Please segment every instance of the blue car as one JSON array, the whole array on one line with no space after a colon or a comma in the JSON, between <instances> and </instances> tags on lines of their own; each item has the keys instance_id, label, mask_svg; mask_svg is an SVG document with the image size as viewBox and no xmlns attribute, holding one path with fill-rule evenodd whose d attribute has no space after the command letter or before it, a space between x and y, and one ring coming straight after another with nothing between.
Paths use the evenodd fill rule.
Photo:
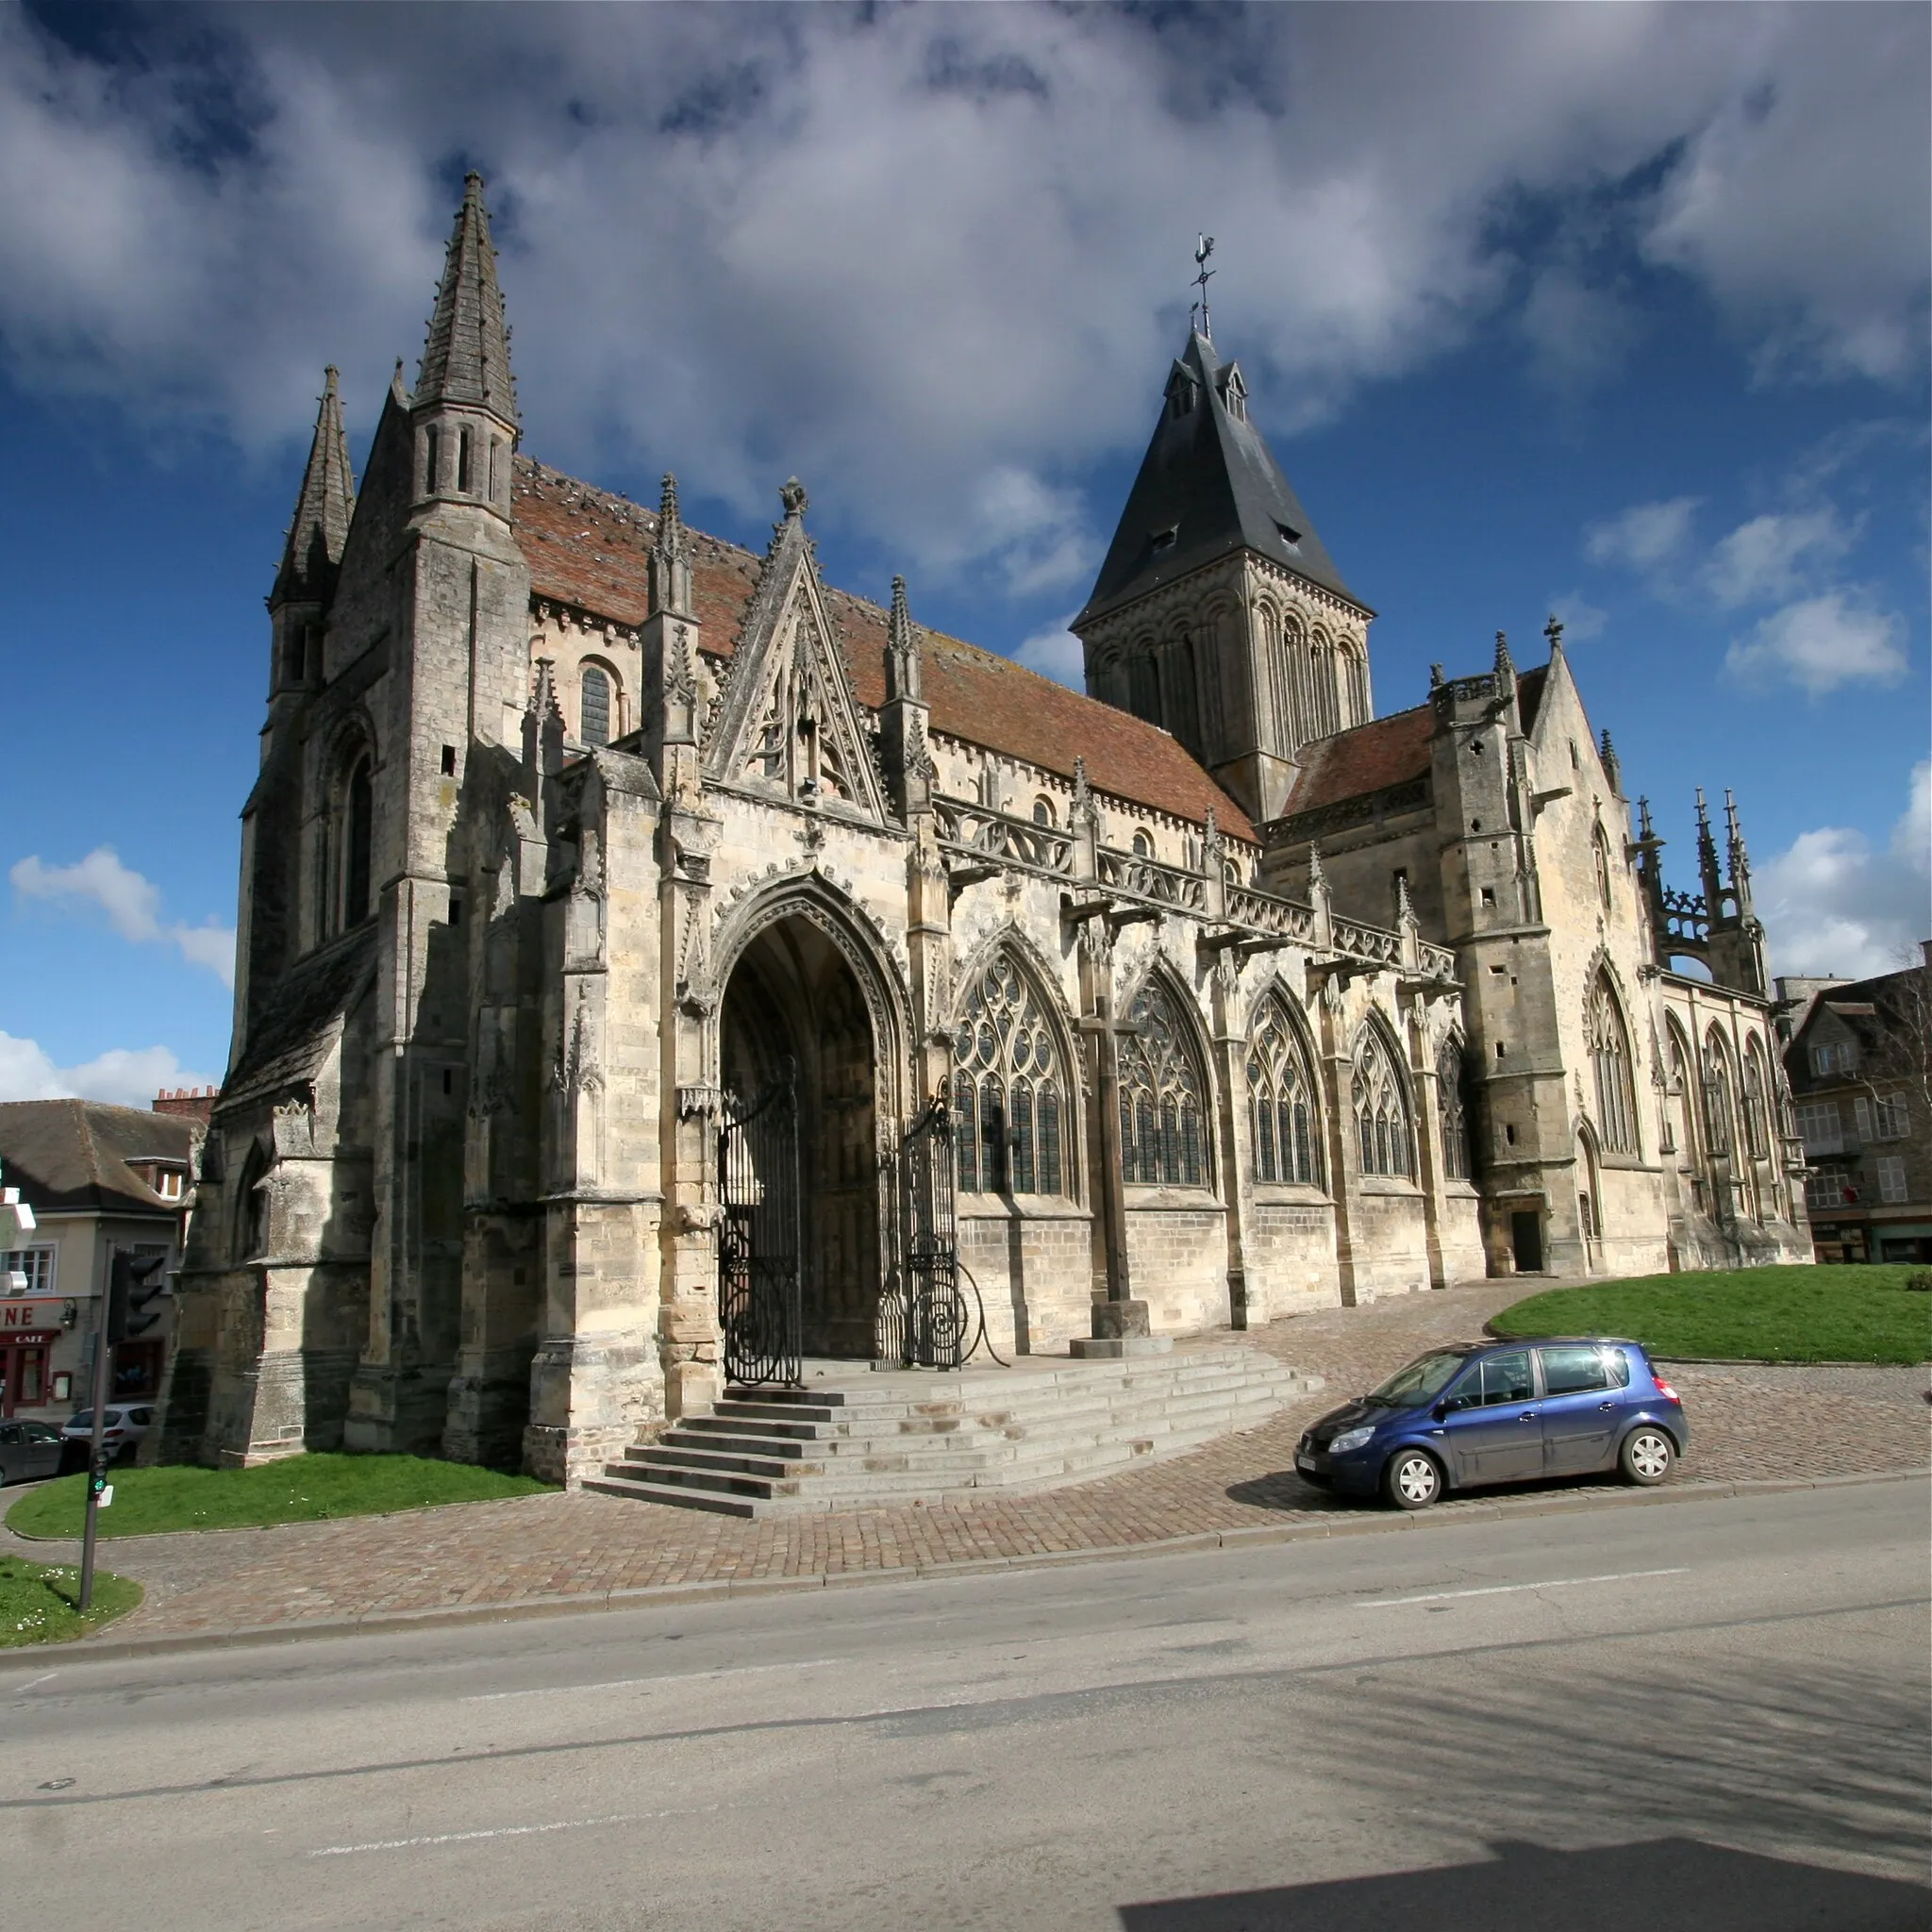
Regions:
<instances>
[{"instance_id":1,"label":"blue car","mask_svg":"<svg viewBox=\"0 0 1932 1932\"><path fill-rule=\"evenodd\" d=\"M1620 1338L1541 1338L1446 1346L1418 1357L1371 1393L1328 1413L1301 1437L1294 1460L1298 1473L1315 1484L1415 1510L1432 1506L1445 1491L1618 1470L1633 1485L1659 1484L1689 1446L1690 1431L1679 1396L1656 1372L1640 1343Z\"/></svg>"}]
</instances>

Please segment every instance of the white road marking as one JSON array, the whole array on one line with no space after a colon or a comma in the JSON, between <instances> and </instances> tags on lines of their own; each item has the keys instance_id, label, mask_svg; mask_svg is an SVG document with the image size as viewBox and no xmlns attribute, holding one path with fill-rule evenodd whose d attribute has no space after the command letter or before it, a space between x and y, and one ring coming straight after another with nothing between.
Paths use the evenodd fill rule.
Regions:
<instances>
[{"instance_id":1,"label":"white road marking","mask_svg":"<svg viewBox=\"0 0 1932 1932\"><path fill-rule=\"evenodd\" d=\"M8 1687L8 1694L21 1694L51 1680L60 1674L57 1671L50 1671L24 1684Z\"/></svg>"},{"instance_id":2,"label":"white road marking","mask_svg":"<svg viewBox=\"0 0 1932 1932\"><path fill-rule=\"evenodd\" d=\"M321 1848L309 1851L308 1857L339 1856L379 1852L528 1835L536 1835L716 1811L719 1806L605 1816L537 1824L515 1825Z\"/></svg>"},{"instance_id":3,"label":"white road marking","mask_svg":"<svg viewBox=\"0 0 1932 1932\"><path fill-rule=\"evenodd\" d=\"M1541 1582L1446 1591L1363 1602L1358 1607L1381 1607L1582 1586L1686 1574L1690 1566L1677 1566L1670 1568L1550 1580Z\"/></svg>"},{"instance_id":4,"label":"white road marking","mask_svg":"<svg viewBox=\"0 0 1932 1932\"><path fill-rule=\"evenodd\" d=\"M736 1667L636 1677L594 1683L541 1687L504 1692L473 1694L461 1700L467 1702L484 1702L691 1681L823 1667L832 1664L836 1659L810 1659L791 1663Z\"/></svg>"}]
</instances>

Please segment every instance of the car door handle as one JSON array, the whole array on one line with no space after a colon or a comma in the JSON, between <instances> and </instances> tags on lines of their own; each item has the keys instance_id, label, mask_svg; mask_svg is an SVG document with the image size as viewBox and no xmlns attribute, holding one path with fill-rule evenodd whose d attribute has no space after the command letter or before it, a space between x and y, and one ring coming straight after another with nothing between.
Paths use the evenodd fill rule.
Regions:
<instances>
[{"instance_id":1,"label":"car door handle","mask_svg":"<svg viewBox=\"0 0 1932 1932\"><path fill-rule=\"evenodd\" d=\"M1609 1413L1614 1411L1616 1405L1608 1401L1598 1404L1600 1412Z\"/></svg>"},{"instance_id":2,"label":"car door handle","mask_svg":"<svg viewBox=\"0 0 1932 1932\"><path fill-rule=\"evenodd\" d=\"M1532 1422L1538 1419L1538 1411L1533 1409L1522 1413L1519 1417L1520 1422Z\"/></svg>"}]
</instances>

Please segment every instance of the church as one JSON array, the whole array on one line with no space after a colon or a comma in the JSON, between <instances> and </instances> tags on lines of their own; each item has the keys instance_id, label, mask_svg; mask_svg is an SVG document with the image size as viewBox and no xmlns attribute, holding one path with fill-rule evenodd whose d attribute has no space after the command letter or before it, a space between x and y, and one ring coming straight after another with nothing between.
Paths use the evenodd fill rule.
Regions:
<instances>
[{"instance_id":1,"label":"church","mask_svg":"<svg viewBox=\"0 0 1932 1932\"><path fill-rule=\"evenodd\" d=\"M1801 1156L1770 1026L1765 951L1735 808L1718 842L1699 793L1698 891L1667 889L1647 808L1633 821L1609 734L1593 730L1553 621L1546 661L1520 671L1503 637L1398 711L1375 711L1366 604L1341 573L1251 416L1244 377L1199 319L1167 378L1151 443L1084 610L1085 696L917 623L903 581L874 602L823 581L795 478L762 557L686 527L673 477L647 508L525 457L482 182L468 180L413 391L392 382L358 486L332 370L273 593L260 768L244 809L232 1056L205 1153L165 1404L164 1456L235 1465L327 1446L436 1454L575 1482L737 1383L786 1383L810 1357L951 1366L981 1337L1002 1356L1130 1355L1191 1336L1488 1275L1567 1276L1807 1259Z\"/></svg>"}]
</instances>

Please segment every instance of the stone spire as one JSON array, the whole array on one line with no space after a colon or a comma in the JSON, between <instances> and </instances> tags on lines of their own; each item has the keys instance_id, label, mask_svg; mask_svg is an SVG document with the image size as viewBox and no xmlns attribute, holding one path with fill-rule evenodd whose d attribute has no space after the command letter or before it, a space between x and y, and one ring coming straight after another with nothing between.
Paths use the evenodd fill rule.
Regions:
<instances>
[{"instance_id":1,"label":"stone spire","mask_svg":"<svg viewBox=\"0 0 1932 1932\"><path fill-rule=\"evenodd\" d=\"M1708 912L1714 917L1719 913L1722 890L1722 881L1717 852L1703 788L1696 787L1697 852L1699 874Z\"/></svg>"},{"instance_id":2,"label":"stone spire","mask_svg":"<svg viewBox=\"0 0 1932 1932\"><path fill-rule=\"evenodd\" d=\"M1516 674L1505 632L1499 629L1495 634L1495 654L1493 669L1499 696L1509 697L1514 695Z\"/></svg>"},{"instance_id":3,"label":"stone spire","mask_svg":"<svg viewBox=\"0 0 1932 1932\"><path fill-rule=\"evenodd\" d=\"M691 580L689 535L681 520L676 481L674 473L666 472L662 479L658 528L650 563L650 608L652 614L670 613L691 616Z\"/></svg>"},{"instance_id":4,"label":"stone spire","mask_svg":"<svg viewBox=\"0 0 1932 1932\"><path fill-rule=\"evenodd\" d=\"M911 619L904 576L895 575L892 580L886 665L887 701L900 698L923 700L923 654L918 631Z\"/></svg>"},{"instance_id":5,"label":"stone spire","mask_svg":"<svg viewBox=\"0 0 1932 1932\"><path fill-rule=\"evenodd\" d=\"M282 560L270 599L272 606L288 602L326 603L332 593L355 504L355 488L343 427L336 367L328 366L310 451Z\"/></svg>"},{"instance_id":6,"label":"stone spire","mask_svg":"<svg viewBox=\"0 0 1932 1932\"><path fill-rule=\"evenodd\" d=\"M1603 727L1601 734L1601 756L1607 777L1612 791L1617 796L1622 797L1621 764L1612 743L1611 735L1607 727Z\"/></svg>"},{"instance_id":7,"label":"stone spire","mask_svg":"<svg viewBox=\"0 0 1932 1932\"><path fill-rule=\"evenodd\" d=\"M413 403L418 411L438 405L456 405L488 410L515 435L520 426L510 365L509 341L480 174L473 171L466 176L464 199L457 218L429 328Z\"/></svg>"},{"instance_id":8,"label":"stone spire","mask_svg":"<svg viewBox=\"0 0 1932 1932\"><path fill-rule=\"evenodd\" d=\"M1726 787L1725 808L1727 834L1726 858L1728 884L1738 896L1740 911L1749 909L1750 891L1750 865L1733 791Z\"/></svg>"}]
</instances>

